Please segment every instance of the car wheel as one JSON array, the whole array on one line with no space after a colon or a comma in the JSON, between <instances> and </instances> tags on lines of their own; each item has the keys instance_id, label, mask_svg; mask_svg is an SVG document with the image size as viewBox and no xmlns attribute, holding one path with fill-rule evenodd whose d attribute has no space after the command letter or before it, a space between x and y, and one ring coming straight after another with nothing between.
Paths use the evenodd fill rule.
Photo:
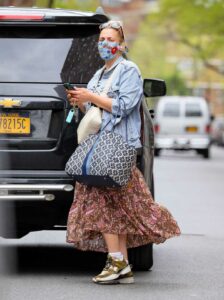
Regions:
<instances>
[{"instance_id":1,"label":"car wheel","mask_svg":"<svg viewBox=\"0 0 224 300\"><path fill-rule=\"evenodd\" d=\"M133 264L133 268L136 270L147 271L152 267L153 263L153 243L152 243L138 247L129 249L128 252L129 259L131 264ZM152 173L151 189L151 193L154 200L154 192L155 194L154 185L154 174Z\"/></svg>"},{"instance_id":2,"label":"car wheel","mask_svg":"<svg viewBox=\"0 0 224 300\"><path fill-rule=\"evenodd\" d=\"M210 149L209 148L201 150L201 152L203 156L205 159L209 159L210 157Z\"/></svg>"},{"instance_id":3,"label":"car wheel","mask_svg":"<svg viewBox=\"0 0 224 300\"><path fill-rule=\"evenodd\" d=\"M138 247L130 249L129 250L129 258L130 262L133 266L134 270L147 271L152 267L153 263L153 244L152 243Z\"/></svg>"},{"instance_id":4,"label":"car wheel","mask_svg":"<svg viewBox=\"0 0 224 300\"><path fill-rule=\"evenodd\" d=\"M153 199L154 199L155 192L154 179L154 175L152 172L152 177L151 186L151 190L150 191L152 195Z\"/></svg>"},{"instance_id":5,"label":"car wheel","mask_svg":"<svg viewBox=\"0 0 224 300\"><path fill-rule=\"evenodd\" d=\"M156 149L155 147L154 152L154 156L157 157L161 154L160 153L161 149Z\"/></svg>"}]
</instances>

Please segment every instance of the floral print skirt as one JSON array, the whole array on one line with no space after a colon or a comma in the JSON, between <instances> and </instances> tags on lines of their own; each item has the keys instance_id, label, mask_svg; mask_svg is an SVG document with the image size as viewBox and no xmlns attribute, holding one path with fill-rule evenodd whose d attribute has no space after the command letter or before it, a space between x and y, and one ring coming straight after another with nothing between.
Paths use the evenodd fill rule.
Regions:
<instances>
[{"instance_id":1,"label":"floral print skirt","mask_svg":"<svg viewBox=\"0 0 224 300\"><path fill-rule=\"evenodd\" d=\"M73 243L76 248L82 250L87 250L104 252L108 251L102 235L102 233L121 234L127 234L127 248L135 247L152 242L158 244L163 242L169 238L180 235L180 230L176 222L168 210L154 201L142 174L135 166L132 171L131 179L127 185L119 188L97 187L90 187L76 182L74 201L69 211L67 227L67 243Z\"/></svg>"}]
</instances>

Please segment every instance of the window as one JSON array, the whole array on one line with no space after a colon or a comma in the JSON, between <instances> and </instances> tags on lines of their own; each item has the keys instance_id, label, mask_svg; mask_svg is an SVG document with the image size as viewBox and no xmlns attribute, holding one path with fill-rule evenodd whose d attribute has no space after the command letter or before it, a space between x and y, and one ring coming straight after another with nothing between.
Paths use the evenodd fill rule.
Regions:
<instances>
[{"instance_id":1,"label":"window","mask_svg":"<svg viewBox=\"0 0 224 300\"><path fill-rule=\"evenodd\" d=\"M57 83L68 81L78 83L87 83L98 68L102 65L102 61L99 57L97 48L98 32L98 27L92 26L80 27L76 26L74 27L58 27L52 28L47 27L37 28L6 28L0 29L0 81L5 82L37 82L48 83L52 82Z\"/></svg>"},{"instance_id":2,"label":"window","mask_svg":"<svg viewBox=\"0 0 224 300\"><path fill-rule=\"evenodd\" d=\"M186 108L185 112L185 116L188 117L198 117L202 116L202 113L201 108L199 103L186 103L185 110Z\"/></svg>"},{"instance_id":3,"label":"window","mask_svg":"<svg viewBox=\"0 0 224 300\"><path fill-rule=\"evenodd\" d=\"M163 116L166 117L179 117L180 115L180 107L179 103L171 102L167 103L166 103L164 107Z\"/></svg>"}]
</instances>

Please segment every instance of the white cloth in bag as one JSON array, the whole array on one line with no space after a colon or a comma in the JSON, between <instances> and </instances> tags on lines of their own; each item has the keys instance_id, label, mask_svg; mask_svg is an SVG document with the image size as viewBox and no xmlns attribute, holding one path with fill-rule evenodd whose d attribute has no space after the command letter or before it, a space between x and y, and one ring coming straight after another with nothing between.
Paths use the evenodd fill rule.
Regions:
<instances>
[{"instance_id":1,"label":"white cloth in bag","mask_svg":"<svg viewBox=\"0 0 224 300\"><path fill-rule=\"evenodd\" d=\"M99 107L93 106L92 105L80 122L77 131L78 144L79 144L88 137L88 135L97 133L99 130L101 126L102 122L102 111ZM117 67L115 67L115 69L112 73L108 79L102 92L100 95L108 96L107 95L107 94L110 88L113 79L116 74ZM103 68L102 73L104 70Z\"/></svg>"}]
</instances>

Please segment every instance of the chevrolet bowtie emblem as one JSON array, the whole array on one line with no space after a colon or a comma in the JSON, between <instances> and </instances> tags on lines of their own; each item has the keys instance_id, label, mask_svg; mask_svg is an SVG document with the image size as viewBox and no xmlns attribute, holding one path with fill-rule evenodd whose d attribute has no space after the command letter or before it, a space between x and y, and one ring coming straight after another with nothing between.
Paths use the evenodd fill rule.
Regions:
<instances>
[{"instance_id":1,"label":"chevrolet bowtie emblem","mask_svg":"<svg viewBox=\"0 0 224 300\"><path fill-rule=\"evenodd\" d=\"M2 100L0 100L0 107L8 108L17 107L21 106L21 101L19 100L14 100L10 98L6 98Z\"/></svg>"}]
</instances>

